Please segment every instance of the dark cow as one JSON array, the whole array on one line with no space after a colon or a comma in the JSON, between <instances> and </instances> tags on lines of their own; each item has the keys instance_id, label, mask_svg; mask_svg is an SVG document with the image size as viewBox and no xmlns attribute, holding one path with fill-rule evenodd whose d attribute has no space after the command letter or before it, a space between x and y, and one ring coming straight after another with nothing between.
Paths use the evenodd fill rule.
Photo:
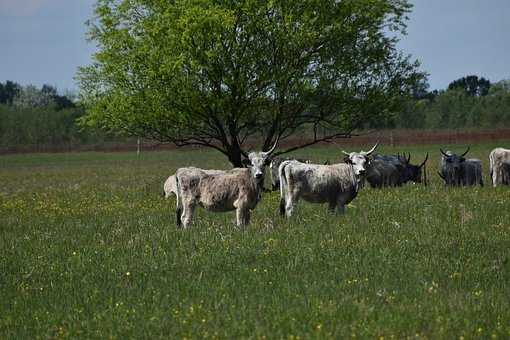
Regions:
<instances>
[{"instance_id":1,"label":"dark cow","mask_svg":"<svg viewBox=\"0 0 510 340\"><path fill-rule=\"evenodd\" d=\"M422 171L428 159L428 152L424 161L419 165L414 165L410 163L411 155L407 157L400 155L374 155L373 165L370 165L367 170L367 180L372 187L391 186L399 186L410 181L416 183L422 183L422 177L424 177L426 186L426 172ZM398 172L398 176L393 173L396 171Z\"/></svg>"},{"instance_id":2,"label":"dark cow","mask_svg":"<svg viewBox=\"0 0 510 340\"><path fill-rule=\"evenodd\" d=\"M460 156L455 154L450 151L444 151L440 149L442 155L439 175L444 181L446 186L470 186L479 184L479 185L483 186L482 170L480 159L466 159L464 156L469 152L470 148L469 148L462 154Z\"/></svg>"},{"instance_id":3,"label":"dark cow","mask_svg":"<svg viewBox=\"0 0 510 340\"><path fill-rule=\"evenodd\" d=\"M506 185L510 185L510 161L503 161L501 164L501 184Z\"/></svg>"},{"instance_id":4,"label":"dark cow","mask_svg":"<svg viewBox=\"0 0 510 340\"><path fill-rule=\"evenodd\" d=\"M365 177L365 178L372 188L379 188L387 186L393 187L402 185L401 176L401 172L397 164L390 162L385 161L381 159L374 159L369 163Z\"/></svg>"}]
</instances>

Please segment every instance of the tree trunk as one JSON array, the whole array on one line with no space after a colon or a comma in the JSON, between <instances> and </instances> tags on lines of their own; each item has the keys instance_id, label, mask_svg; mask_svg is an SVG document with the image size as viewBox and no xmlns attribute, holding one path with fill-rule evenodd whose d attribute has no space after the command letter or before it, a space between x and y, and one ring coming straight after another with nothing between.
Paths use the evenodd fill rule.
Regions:
<instances>
[{"instance_id":1,"label":"tree trunk","mask_svg":"<svg viewBox=\"0 0 510 340\"><path fill-rule=\"evenodd\" d=\"M241 148L237 145L229 148L228 153L228 158L230 162L234 168L240 168L244 167L242 160L243 154L242 156Z\"/></svg>"}]
</instances>

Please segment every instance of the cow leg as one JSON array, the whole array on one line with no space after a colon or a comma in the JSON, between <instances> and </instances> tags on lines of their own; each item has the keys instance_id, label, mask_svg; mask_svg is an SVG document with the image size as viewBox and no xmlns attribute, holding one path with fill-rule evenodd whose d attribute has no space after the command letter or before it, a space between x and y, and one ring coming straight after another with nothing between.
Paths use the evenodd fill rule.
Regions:
<instances>
[{"instance_id":1,"label":"cow leg","mask_svg":"<svg viewBox=\"0 0 510 340\"><path fill-rule=\"evenodd\" d=\"M297 204L297 198L298 197L294 198L290 195L289 194L285 201L285 213L286 217L291 217L294 210L294 201L296 200L295 204L296 202Z\"/></svg>"},{"instance_id":2,"label":"cow leg","mask_svg":"<svg viewBox=\"0 0 510 340\"><path fill-rule=\"evenodd\" d=\"M342 216L345 212L345 206L344 202L339 202L337 206L337 211L336 209L337 214L342 214Z\"/></svg>"},{"instance_id":3,"label":"cow leg","mask_svg":"<svg viewBox=\"0 0 510 340\"><path fill-rule=\"evenodd\" d=\"M497 168L493 168L492 180L493 182L493 187L497 187L498 181L498 172L499 172Z\"/></svg>"},{"instance_id":4,"label":"cow leg","mask_svg":"<svg viewBox=\"0 0 510 340\"><path fill-rule=\"evenodd\" d=\"M242 207L238 207L236 210L236 223L238 227L243 227L249 224L250 220L250 210L246 208Z\"/></svg>"},{"instance_id":5,"label":"cow leg","mask_svg":"<svg viewBox=\"0 0 510 340\"><path fill-rule=\"evenodd\" d=\"M192 222L193 215L195 207L196 206L192 203L184 203L183 205L183 209L181 217L182 222L185 229L189 228Z\"/></svg>"},{"instance_id":6,"label":"cow leg","mask_svg":"<svg viewBox=\"0 0 510 340\"><path fill-rule=\"evenodd\" d=\"M339 195L336 201L336 213L339 214L344 214L345 212L345 206L347 202L351 200L350 196L349 196L345 194L340 194L342 195Z\"/></svg>"},{"instance_id":7,"label":"cow leg","mask_svg":"<svg viewBox=\"0 0 510 340\"><path fill-rule=\"evenodd\" d=\"M328 208L329 212L330 212L334 213L337 206L337 201L335 200L331 200L328 204Z\"/></svg>"}]
</instances>

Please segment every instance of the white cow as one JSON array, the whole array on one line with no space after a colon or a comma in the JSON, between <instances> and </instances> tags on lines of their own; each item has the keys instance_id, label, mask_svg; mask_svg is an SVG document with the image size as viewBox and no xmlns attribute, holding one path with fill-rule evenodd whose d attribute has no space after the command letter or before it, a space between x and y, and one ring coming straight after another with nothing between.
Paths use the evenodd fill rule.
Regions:
<instances>
[{"instance_id":1,"label":"white cow","mask_svg":"<svg viewBox=\"0 0 510 340\"><path fill-rule=\"evenodd\" d=\"M345 209L345 205L351 202L357 195L360 185L360 179L365 174L369 161L368 156L377 148L377 143L372 149L366 152L362 151L358 153L356 152L347 153L342 151L346 156L343 163L329 165L311 164L306 164L295 161L286 161L281 164L279 168L280 182L280 215L284 214L289 218L292 214L295 206L300 198L313 203L328 203L331 211L337 210L338 213L343 213Z\"/></svg>"},{"instance_id":2,"label":"white cow","mask_svg":"<svg viewBox=\"0 0 510 340\"><path fill-rule=\"evenodd\" d=\"M256 206L260 200L263 186L265 166L271 154L275 150L278 140L268 152L252 152L248 154L249 168L238 168L218 174L207 174L203 170L195 168L181 168L176 171L177 205L176 213L178 227L182 226L187 229L191 224L194 210L198 204L207 210L215 212L220 212L236 210L237 227L249 224L251 212Z\"/></svg>"},{"instance_id":3,"label":"white cow","mask_svg":"<svg viewBox=\"0 0 510 340\"><path fill-rule=\"evenodd\" d=\"M172 175L167 178L168 179L164 182L163 189L165 199L168 198L173 195L176 195L176 184L175 179L176 181L175 175Z\"/></svg>"},{"instance_id":4,"label":"white cow","mask_svg":"<svg viewBox=\"0 0 510 340\"><path fill-rule=\"evenodd\" d=\"M492 150L489 156L489 170L493 185L495 187L500 184L503 184L508 176L505 172L506 168L503 164L505 162L510 162L510 150L502 148L496 148Z\"/></svg>"}]
</instances>

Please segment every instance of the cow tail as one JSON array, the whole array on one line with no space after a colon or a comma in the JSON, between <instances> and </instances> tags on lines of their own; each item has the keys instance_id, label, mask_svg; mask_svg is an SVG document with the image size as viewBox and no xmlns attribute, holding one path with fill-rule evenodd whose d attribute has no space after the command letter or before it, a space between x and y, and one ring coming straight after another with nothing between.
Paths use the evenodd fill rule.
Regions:
<instances>
[{"instance_id":1,"label":"cow tail","mask_svg":"<svg viewBox=\"0 0 510 340\"><path fill-rule=\"evenodd\" d=\"M285 170L285 166L290 162L286 161L281 163L278 169L278 173L280 182L280 197L281 195L279 209L281 217L285 214L285 204L286 206L285 197L288 184L284 171Z\"/></svg>"},{"instance_id":2,"label":"cow tail","mask_svg":"<svg viewBox=\"0 0 510 340\"><path fill-rule=\"evenodd\" d=\"M180 185L179 178L176 173L175 179L176 189L176 221L177 227L181 227L182 225L181 217L182 215L182 201L181 203L182 198Z\"/></svg>"}]
</instances>

